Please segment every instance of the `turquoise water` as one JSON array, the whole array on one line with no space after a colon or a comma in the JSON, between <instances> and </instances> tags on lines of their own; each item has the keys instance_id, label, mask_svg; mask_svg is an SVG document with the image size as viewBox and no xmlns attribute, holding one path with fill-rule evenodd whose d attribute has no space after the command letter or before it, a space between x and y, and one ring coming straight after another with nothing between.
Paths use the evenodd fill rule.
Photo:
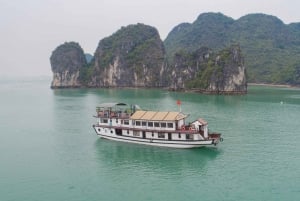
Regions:
<instances>
[{"instance_id":1,"label":"turquoise water","mask_svg":"<svg viewBox=\"0 0 300 201\"><path fill-rule=\"evenodd\" d=\"M139 89L85 89L51 90L49 86L51 80L47 78L17 80L0 80L0 200L7 201L60 201L126 200L130 201L139 200L181 200L223 200L227 201L244 200L254 201L269 200L300 200L300 89L295 89L254 86L250 86L248 96L220 96L170 92L154 89L145 90ZM200 116L208 121L211 130L221 132L224 140L217 149L208 149L204 148L187 150L154 147L116 142L100 139L96 135L91 126L94 122L95 107L101 102L117 102L138 103L144 109L177 110L176 99L182 100L182 110L190 115L191 121Z\"/></svg>"}]
</instances>

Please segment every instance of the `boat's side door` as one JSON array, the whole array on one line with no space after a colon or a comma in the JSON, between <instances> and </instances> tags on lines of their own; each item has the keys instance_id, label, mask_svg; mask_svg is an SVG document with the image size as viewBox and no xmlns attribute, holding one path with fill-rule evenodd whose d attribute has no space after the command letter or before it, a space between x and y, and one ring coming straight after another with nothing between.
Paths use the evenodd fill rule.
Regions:
<instances>
[{"instance_id":1,"label":"boat's side door","mask_svg":"<svg viewBox=\"0 0 300 201\"><path fill-rule=\"evenodd\" d=\"M146 134L144 130L142 133L143 140L144 139L146 138Z\"/></svg>"},{"instance_id":2,"label":"boat's side door","mask_svg":"<svg viewBox=\"0 0 300 201\"><path fill-rule=\"evenodd\" d=\"M170 133L168 133L168 140L172 140L172 134Z\"/></svg>"}]
</instances>

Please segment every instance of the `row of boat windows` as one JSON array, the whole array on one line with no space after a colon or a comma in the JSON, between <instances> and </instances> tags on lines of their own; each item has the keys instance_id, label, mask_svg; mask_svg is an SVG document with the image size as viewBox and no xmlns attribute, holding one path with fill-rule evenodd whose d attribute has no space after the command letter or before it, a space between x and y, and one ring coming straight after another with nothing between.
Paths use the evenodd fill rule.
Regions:
<instances>
[{"instance_id":1,"label":"row of boat windows","mask_svg":"<svg viewBox=\"0 0 300 201\"><path fill-rule=\"evenodd\" d=\"M132 134L132 136L136 137L140 137L141 136L141 132L139 131L133 131ZM167 136L165 135L170 135L170 132L169 134L163 133L157 133L157 137L160 138L164 138ZM192 139L193 137L193 136L189 134L185 134L186 139ZM181 138L181 134L179 132L178 134L178 138ZM113 130L110 130L111 135L112 134L114 133ZM128 129L126 133L127 133L128 136L130 134ZM152 132L151 136L154 137L154 132ZM101 132L101 130L102 129L98 128L98 131ZM105 134L107 132L106 128L105 130Z\"/></svg>"},{"instance_id":2,"label":"row of boat windows","mask_svg":"<svg viewBox=\"0 0 300 201\"><path fill-rule=\"evenodd\" d=\"M139 126L158 127L156 128L174 128L174 124L173 123L159 122L154 122L138 121L132 121L132 125ZM128 125L129 125L129 120L121 120L121 124ZM101 123L108 123L108 119L101 119ZM116 123L118 123L118 120L116 120ZM110 121L111 122L112 122L111 118Z\"/></svg>"},{"instance_id":3,"label":"row of boat windows","mask_svg":"<svg viewBox=\"0 0 300 201\"><path fill-rule=\"evenodd\" d=\"M138 121L133 121L133 125L140 126L156 127L165 128L173 128L173 123L159 122L154 122Z\"/></svg>"},{"instance_id":4,"label":"row of boat windows","mask_svg":"<svg viewBox=\"0 0 300 201\"><path fill-rule=\"evenodd\" d=\"M142 136L140 135L142 134L138 131L133 131L133 136L138 137ZM160 138L165 138L165 133L157 133L157 137ZM151 136L154 137L154 133L152 132ZM129 130L127 130L127 134L129 135ZM179 135L179 139L181 137L180 133Z\"/></svg>"}]
</instances>

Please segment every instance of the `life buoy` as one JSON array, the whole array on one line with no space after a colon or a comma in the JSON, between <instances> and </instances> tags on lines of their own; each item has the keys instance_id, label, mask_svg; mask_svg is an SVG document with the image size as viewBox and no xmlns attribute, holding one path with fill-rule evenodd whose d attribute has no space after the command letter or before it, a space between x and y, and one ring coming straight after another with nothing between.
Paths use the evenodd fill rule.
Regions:
<instances>
[{"instance_id":1,"label":"life buoy","mask_svg":"<svg viewBox=\"0 0 300 201\"><path fill-rule=\"evenodd\" d=\"M185 130L185 126L182 126L182 130Z\"/></svg>"},{"instance_id":2,"label":"life buoy","mask_svg":"<svg viewBox=\"0 0 300 201\"><path fill-rule=\"evenodd\" d=\"M193 128L191 127L189 127L189 130L193 130Z\"/></svg>"}]
</instances>

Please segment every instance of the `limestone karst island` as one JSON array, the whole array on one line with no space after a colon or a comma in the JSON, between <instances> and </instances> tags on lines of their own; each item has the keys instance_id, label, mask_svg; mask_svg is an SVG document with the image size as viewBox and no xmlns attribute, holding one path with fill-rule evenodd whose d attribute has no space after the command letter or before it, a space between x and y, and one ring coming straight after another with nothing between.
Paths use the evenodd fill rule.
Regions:
<instances>
[{"instance_id":1,"label":"limestone karst island","mask_svg":"<svg viewBox=\"0 0 300 201\"><path fill-rule=\"evenodd\" d=\"M93 56L85 53L79 44L75 42L67 42L58 46L52 53L50 59L53 76L51 88L101 87L118 87L167 88L171 90L191 90L205 93L224 94L247 94L247 82L296 85L300 84L300 61L297 56L300 51L294 44L300 43L299 37L300 33L296 25L285 25L277 17L261 14L250 14L235 20L220 13L203 13L192 23L182 23L173 28L164 41L162 41L156 28L142 24L129 25L120 29L108 37L101 39Z\"/></svg>"}]
</instances>

